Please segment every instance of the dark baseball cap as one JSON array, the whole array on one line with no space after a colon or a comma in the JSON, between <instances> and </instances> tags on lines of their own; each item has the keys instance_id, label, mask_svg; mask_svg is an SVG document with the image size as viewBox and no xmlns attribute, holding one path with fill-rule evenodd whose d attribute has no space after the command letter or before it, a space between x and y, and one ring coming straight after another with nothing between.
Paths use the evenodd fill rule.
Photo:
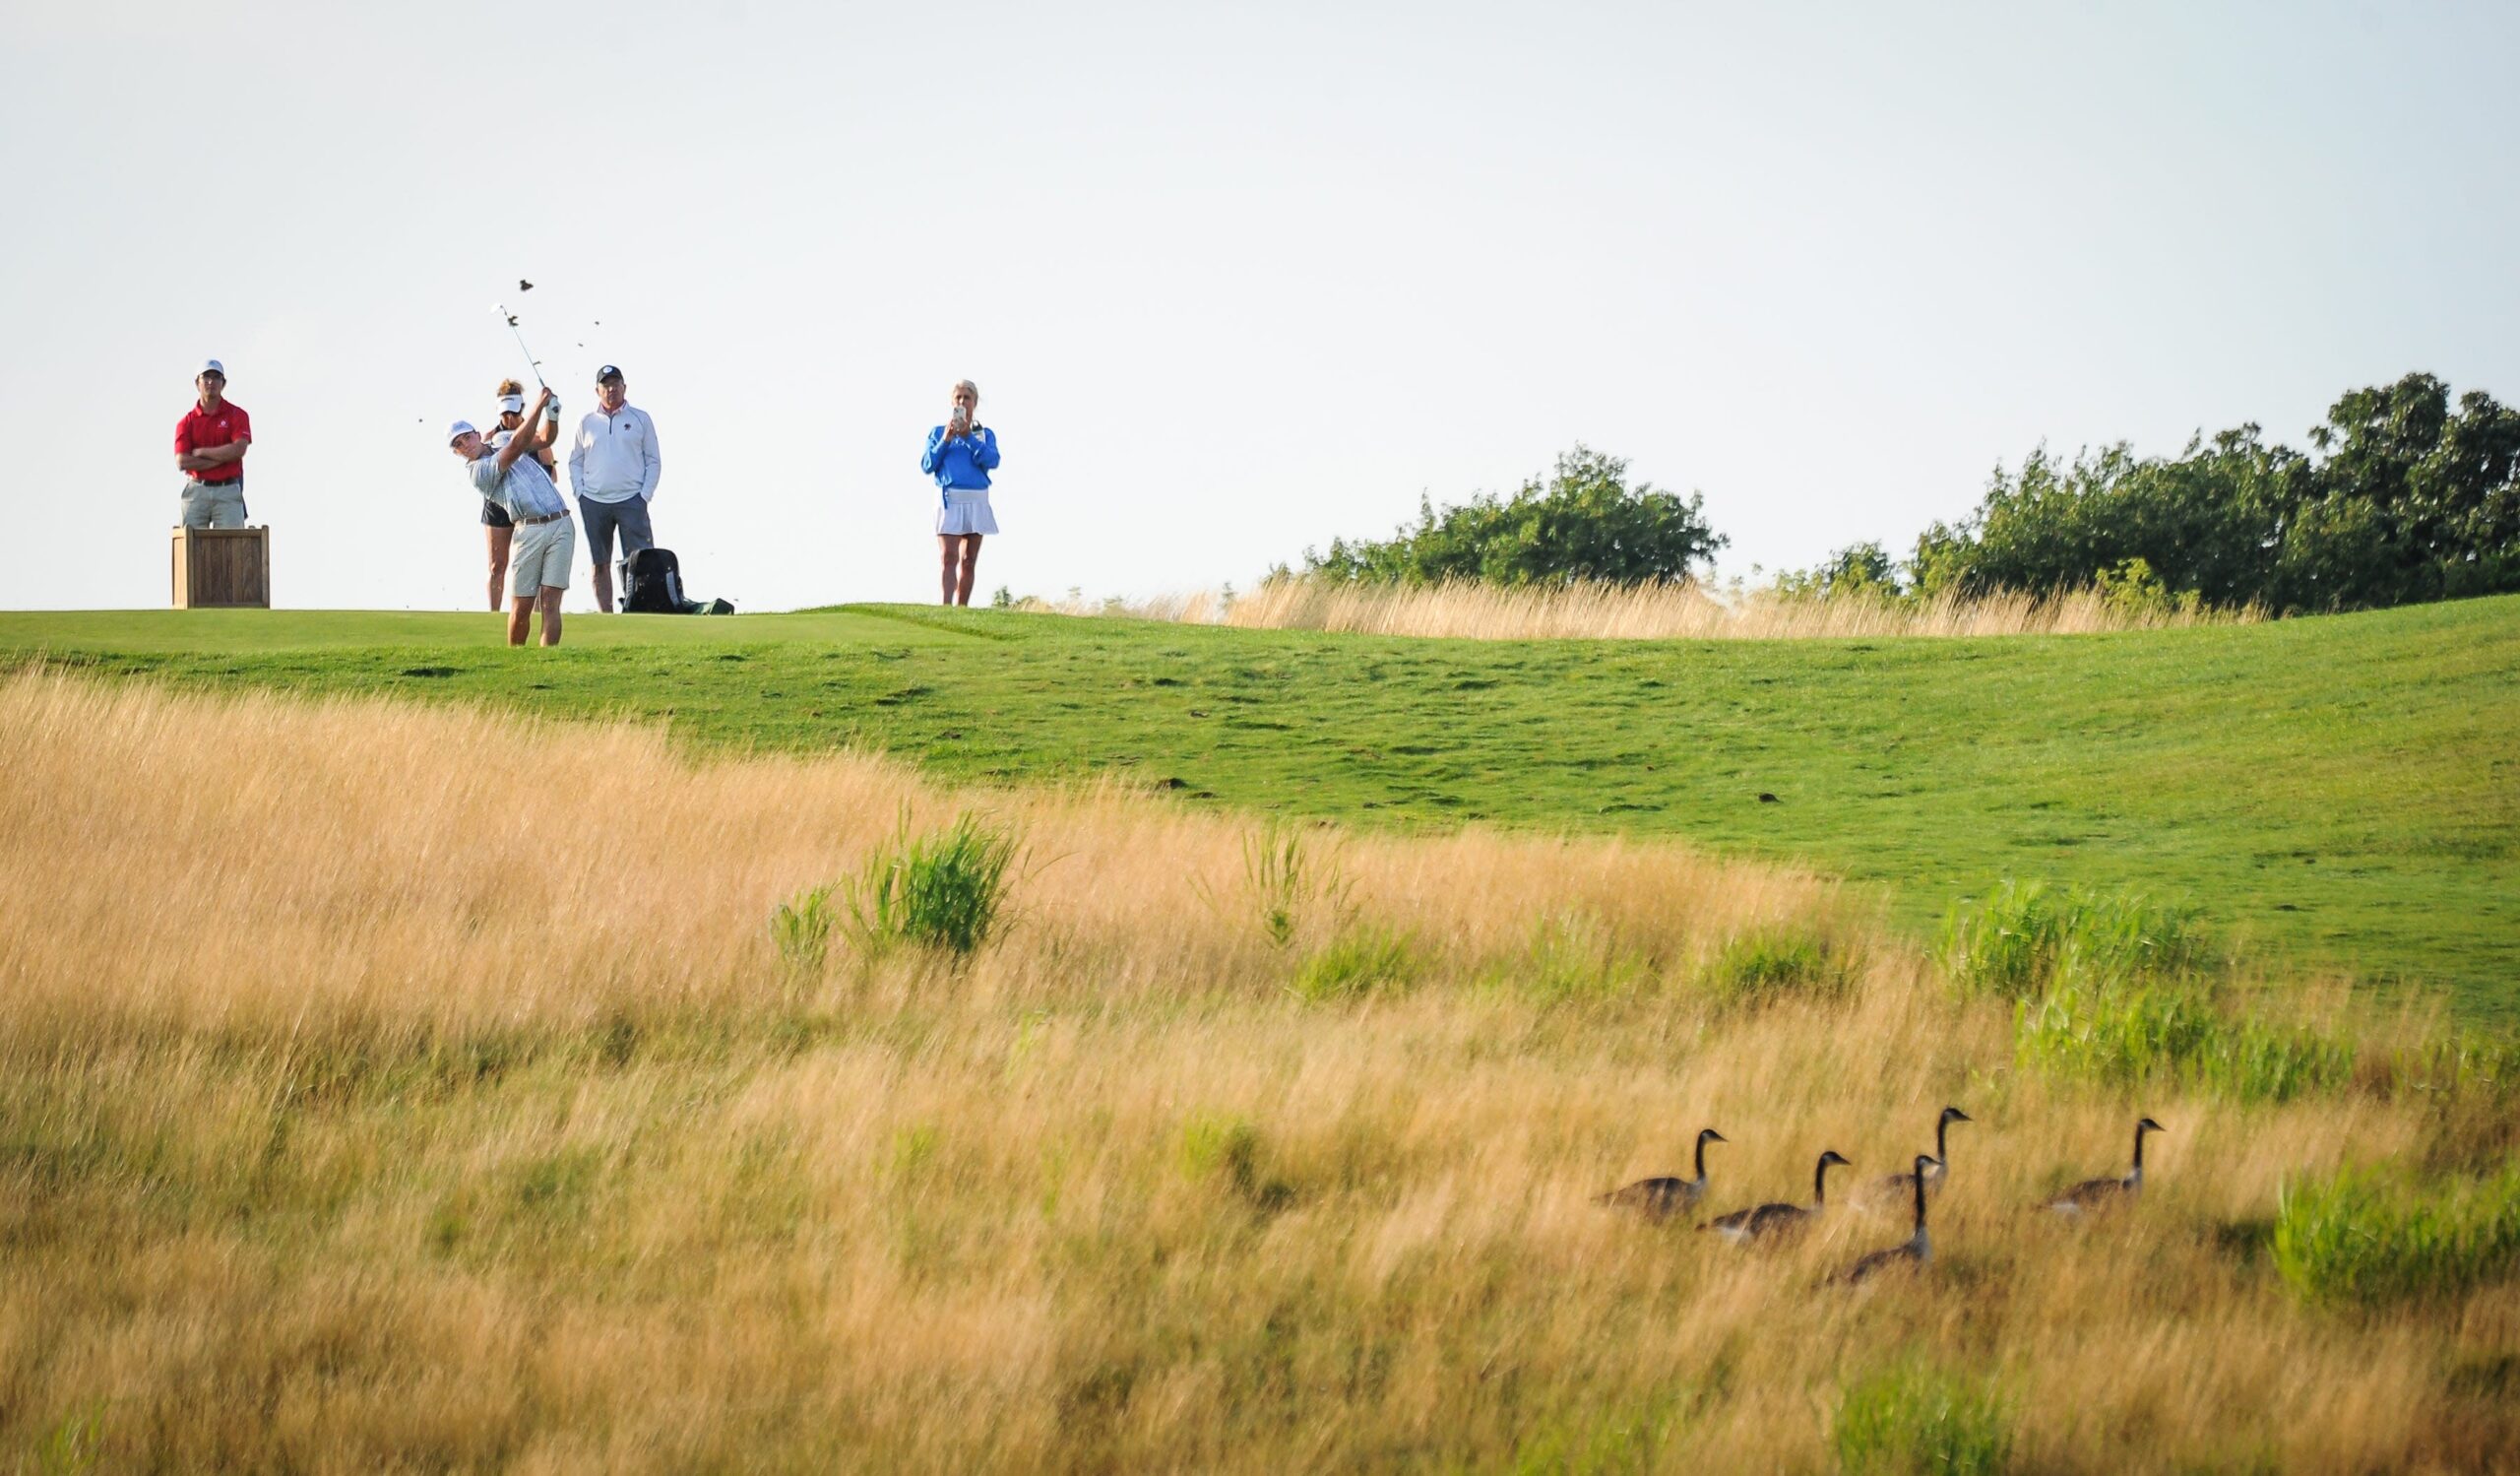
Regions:
<instances>
[{"instance_id":1,"label":"dark baseball cap","mask_svg":"<svg viewBox=\"0 0 2520 1476\"><path fill-rule=\"evenodd\" d=\"M600 367L596 376L597 383L600 383L604 381L624 378L621 370L615 365L607 364Z\"/></svg>"}]
</instances>

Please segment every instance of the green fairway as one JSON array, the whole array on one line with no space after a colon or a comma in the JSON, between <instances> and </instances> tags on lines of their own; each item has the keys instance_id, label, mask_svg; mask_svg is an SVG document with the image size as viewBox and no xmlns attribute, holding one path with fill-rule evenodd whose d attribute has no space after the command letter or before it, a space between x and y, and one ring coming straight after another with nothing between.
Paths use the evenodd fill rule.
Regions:
<instances>
[{"instance_id":1,"label":"green fairway","mask_svg":"<svg viewBox=\"0 0 2520 1476\"><path fill-rule=\"evenodd\" d=\"M358 648L495 648L505 646L504 617L485 612L321 610L208 610L0 612L0 650L45 649L62 652L175 653L198 655ZM745 615L738 627L724 617L638 616L563 618L567 643L597 648L791 641L919 640L923 632L883 617L818 613ZM953 639L939 632L925 639Z\"/></svg>"},{"instance_id":2,"label":"green fairway","mask_svg":"<svg viewBox=\"0 0 2520 1476\"><path fill-rule=\"evenodd\" d=\"M0 614L0 650L176 681L494 701L555 716L660 716L695 743L807 749L853 741L879 744L953 778L1016 783L1112 769L1195 802L1413 826L1465 823L1666 835L1883 883L1900 920L1922 928L1953 899L2004 876L2073 879L2196 902L2218 926L2296 964L2450 986L2471 1012L2520 1014L2520 598L2260 625L2105 636L1850 642L1454 642L1234 630L1038 615L867 607L780 616L574 618L559 652L505 650L495 616L282 612Z\"/></svg>"}]
</instances>

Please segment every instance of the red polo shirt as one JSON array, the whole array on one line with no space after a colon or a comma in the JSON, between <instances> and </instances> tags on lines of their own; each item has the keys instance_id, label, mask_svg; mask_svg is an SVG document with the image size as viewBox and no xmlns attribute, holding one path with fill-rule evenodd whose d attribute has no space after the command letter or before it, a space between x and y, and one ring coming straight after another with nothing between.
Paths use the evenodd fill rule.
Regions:
<instances>
[{"instance_id":1,"label":"red polo shirt","mask_svg":"<svg viewBox=\"0 0 2520 1476\"><path fill-rule=\"evenodd\" d=\"M174 438L174 449L177 454L195 453L252 439L249 416L245 411L231 402L223 401L217 413L205 413L198 403L179 421ZM205 483L224 482L242 478L242 460L202 472L186 474Z\"/></svg>"}]
</instances>

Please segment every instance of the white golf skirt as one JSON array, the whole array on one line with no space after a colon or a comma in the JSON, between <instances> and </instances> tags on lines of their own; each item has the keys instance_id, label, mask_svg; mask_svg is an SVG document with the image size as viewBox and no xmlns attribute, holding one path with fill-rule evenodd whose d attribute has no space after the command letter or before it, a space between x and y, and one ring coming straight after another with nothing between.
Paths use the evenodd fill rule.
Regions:
<instances>
[{"instance_id":1,"label":"white golf skirt","mask_svg":"<svg viewBox=\"0 0 2520 1476\"><path fill-rule=\"evenodd\" d=\"M944 499L937 516L935 530L938 535L995 535L999 532L990 506L988 489L950 488L943 492Z\"/></svg>"}]
</instances>

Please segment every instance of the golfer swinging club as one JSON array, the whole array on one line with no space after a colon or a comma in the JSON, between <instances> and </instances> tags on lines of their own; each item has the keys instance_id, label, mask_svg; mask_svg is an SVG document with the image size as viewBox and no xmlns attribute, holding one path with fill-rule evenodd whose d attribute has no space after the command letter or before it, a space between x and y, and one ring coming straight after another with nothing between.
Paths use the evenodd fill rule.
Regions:
<instances>
[{"instance_id":1,"label":"golfer swinging club","mask_svg":"<svg viewBox=\"0 0 2520 1476\"><path fill-rule=\"evenodd\" d=\"M525 645L534 613L538 605L542 614L541 646L558 646L562 629L561 599L568 583L575 537L567 509L550 477L530 453L550 445L556 437L559 406L550 389L543 387L527 415L525 424L493 452L472 423L458 419L448 429L449 448L466 464L469 484L479 496L505 509L516 528L510 557L508 636L510 646Z\"/></svg>"}]
</instances>

